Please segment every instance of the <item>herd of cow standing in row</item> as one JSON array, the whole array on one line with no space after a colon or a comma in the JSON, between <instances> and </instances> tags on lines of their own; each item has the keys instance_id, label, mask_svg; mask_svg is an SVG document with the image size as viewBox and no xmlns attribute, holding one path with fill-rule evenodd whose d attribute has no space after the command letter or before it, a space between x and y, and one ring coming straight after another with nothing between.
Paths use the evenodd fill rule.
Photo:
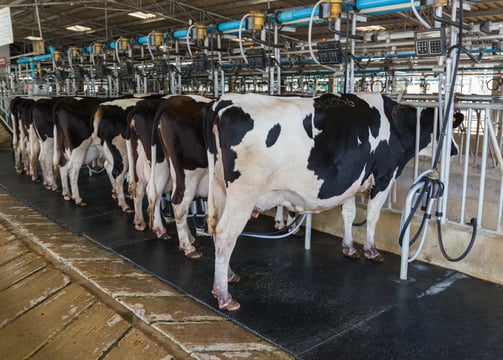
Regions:
<instances>
[{"instance_id":1,"label":"herd of cow standing in row","mask_svg":"<svg viewBox=\"0 0 503 360\"><path fill-rule=\"evenodd\" d=\"M11 100L10 109L13 126L13 150L17 173L27 172L36 182L40 167L44 186L51 191L61 191L64 198L85 206L78 189L78 178L81 167L99 157L104 158L104 167L112 185L112 194L123 212L131 212L124 193L124 181L128 178L128 190L134 201L134 227L141 232L147 228L142 206L143 198L147 194L149 227L159 238L166 232L160 209L161 196L170 193L180 247L188 258L199 259L203 254L194 246L195 240L186 221L190 206L195 196L207 198L207 226L215 245L215 273L212 293L218 299L218 308L233 311L241 306L228 292L228 283L240 279L229 267L230 257L239 236L250 217L277 206L301 213L315 213L341 205L345 229L342 244L343 255L355 258L361 256L353 244L351 229L356 214L355 194L368 191L367 220L367 236L363 246L365 258L380 262L384 259L374 246L374 233L379 214L394 180L398 177L406 164L414 156L417 113L415 108L397 103L382 94L357 94L326 94L316 98L282 97L253 94L227 94L216 100L194 95L158 95L128 96L116 99L67 97L16 97ZM419 147L423 148L430 144L435 112L429 107L420 113Z\"/></svg>"}]
</instances>

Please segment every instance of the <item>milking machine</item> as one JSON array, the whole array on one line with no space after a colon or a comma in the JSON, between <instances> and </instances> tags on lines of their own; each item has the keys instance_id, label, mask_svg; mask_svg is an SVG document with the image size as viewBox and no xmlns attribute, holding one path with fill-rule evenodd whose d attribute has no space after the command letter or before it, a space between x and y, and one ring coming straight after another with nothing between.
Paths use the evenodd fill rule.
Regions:
<instances>
[{"instance_id":1,"label":"milking machine","mask_svg":"<svg viewBox=\"0 0 503 360\"><path fill-rule=\"evenodd\" d=\"M435 18L437 28L442 22L451 25L451 41L454 45L449 48L444 81L447 89L445 108L442 108L442 99L441 94L439 90L439 113L442 126L439 140L433 160L432 168L419 176L414 182L407 195L400 225L399 245L401 246L401 260L400 279L407 280L408 263L414 261L419 255L424 245L429 222L432 216L432 210L436 200L437 206L435 214L437 223L437 235L440 249L442 254L448 261L455 262L460 261L466 257L472 248L477 234L477 218L472 218L469 223L472 228L471 238L465 250L458 257L453 257L447 253L442 236L442 225L445 221L445 212L446 206L444 199L446 192L445 182L437 168L442 153L444 159L441 170L444 174L448 173L448 167L451 144L445 139L451 139L452 133L451 119L453 115L454 103L454 92L461 51L477 62L481 60L482 52L476 60L463 45L463 30L466 26L463 21L463 0L458 0L459 14L458 22L454 22L456 7L453 5L452 20L441 18L443 2L437 5ZM442 36L442 32L436 28L425 31L435 32L433 36L430 35L426 38L416 35L416 48L419 53L425 53L429 55L439 55L439 65L443 65L443 55L446 53L443 48L445 40ZM422 220L414 236L410 238L412 218L420 208L424 212ZM409 258L410 247L421 236L417 251ZM455 32L457 29L457 41Z\"/></svg>"}]
</instances>

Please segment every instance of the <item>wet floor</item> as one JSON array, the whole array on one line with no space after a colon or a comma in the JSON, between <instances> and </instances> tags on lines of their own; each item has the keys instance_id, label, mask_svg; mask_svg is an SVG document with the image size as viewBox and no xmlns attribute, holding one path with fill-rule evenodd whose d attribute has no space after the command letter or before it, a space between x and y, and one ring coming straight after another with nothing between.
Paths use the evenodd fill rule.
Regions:
<instances>
[{"instance_id":1,"label":"wet floor","mask_svg":"<svg viewBox=\"0 0 503 360\"><path fill-rule=\"evenodd\" d=\"M76 234L81 234L110 251L122 257L210 309L283 349L299 359L349 358L354 359L431 359L496 359L503 351L503 306L503 287L455 272L427 264L415 263L409 268L409 281L398 281L399 257L385 252L385 263L377 264L360 259L356 261L344 258L341 254L340 239L323 233L314 232L311 251L304 250L302 238L290 237L275 240L244 237L239 239L231 261L231 266L242 278L241 282L230 286L231 292L243 307L235 313L220 313L211 294L214 261L212 240L207 237L200 238L200 249L206 255L199 261L186 260L178 249L174 227L168 227L173 239L160 240L149 234L135 231L132 224L132 215L121 213L111 200L109 183L104 175L88 176L84 171L79 181L82 195L89 205L83 209L63 200L60 195L43 190L42 185L31 183L27 177L20 177L14 174L10 153L1 152L0 185L23 202ZM249 223L248 231L269 231L272 226L272 218L262 217Z\"/></svg>"}]
</instances>

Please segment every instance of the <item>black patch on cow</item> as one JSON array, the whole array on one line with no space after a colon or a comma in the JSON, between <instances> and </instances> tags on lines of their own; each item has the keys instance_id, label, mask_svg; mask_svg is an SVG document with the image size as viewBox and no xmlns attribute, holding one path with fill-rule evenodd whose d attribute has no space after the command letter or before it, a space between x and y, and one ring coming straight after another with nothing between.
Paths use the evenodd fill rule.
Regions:
<instances>
[{"instance_id":1,"label":"black patch on cow","mask_svg":"<svg viewBox=\"0 0 503 360\"><path fill-rule=\"evenodd\" d=\"M203 110L204 103L196 101L190 97L184 96L175 96L162 101L156 113L156 121L159 125L158 130L161 145L164 151L169 157L176 175L175 177L176 183L175 190L172 195L172 201L175 205L181 203L185 195L186 170L194 170L198 168L208 168L208 161L203 132Z\"/></svg>"},{"instance_id":2,"label":"black patch on cow","mask_svg":"<svg viewBox=\"0 0 503 360\"><path fill-rule=\"evenodd\" d=\"M250 115L238 107L230 106L223 112L217 123L219 134L219 140L222 151L222 159L224 171L224 177L226 184L231 183L241 176L240 170L235 170L235 161L237 158L237 153L230 147L240 144L245 135L254 128L254 122Z\"/></svg>"},{"instance_id":3,"label":"black patch on cow","mask_svg":"<svg viewBox=\"0 0 503 360\"><path fill-rule=\"evenodd\" d=\"M71 98L69 99L62 99L57 102L53 108L53 119L56 126L62 129L64 148L74 149L80 145L83 141L91 136L91 116L102 101L103 103L107 99L91 98L87 98L79 99Z\"/></svg>"},{"instance_id":4,"label":"black patch on cow","mask_svg":"<svg viewBox=\"0 0 503 360\"><path fill-rule=\"evenodd\" d=\"M279 136L281 131L281 127L280 124L277 124L273 126L269 131L265 142L267 147L270 147L275 144Z\"/></svg>"},{"instance_id":5,"label":"black patch on cow","mask_svg":"<svg viewBox=\"0 0 503 360\"><path fill-rule=\"evenodd\" d=\"M135 105L134 109L128 112L127 119L127 126L126 139L131 138L131 139L135 138L136 143L141 142L147 159L151 161L152 157L151 151L152 145L156 145L156 159L157 163L164 161L164 155L159 140L156 129L154 129L154 120L157 108L160 102L160 99L145 99L140 101ZM134 129L130 127L133 118L135 123Z\"/></svg>"},{"instance_id":6,"label":"black patch on cow","mask_svg":"<svg viewBox=\"0 0 503 360\"><path fill-rule=\"evenodd\" d=\"M40 139L44 141L49 138L53 138L53 129L54 125L52 117L52 108L55 102L55 99L41 99L33 104L32 109L32 117L33 125L35 128Z\"/></svg>"},{"instance_id":7,"label":"black patch on cow","mask_svg":"<svg viewBox=\"0 0 503 360\"><path fill-rule=\"evenodd\" d=\"M376 138L383 121L389 121L382 118L378 110L356 95L346 94L339 96L328 94L314 100L314 125L320 132L314 139L314 145L308 161L308 169L312 170L323 181L318 195L320 199L326 199L343 194L349 187L355 183L364 171L362 183L372 174L376 177L376 185L373 190L373 195L387 186L402 155L402 147L393 134L389 144L383 140L372 153L369 138L370 134ZM304 127L307 131L308 125L304 119Z\"/></svg>"},{"instance_id":8,"label":"black patch on cow","mask_svg":"<svg viewBox=\"0 0 503 360\"><path fill-rule=\"evenodd\" d=\"M64 149L74 149L82 143L86 139L91 138L91 126L92 116L101 102L107 101L107 99L97 98L86 98L80 99L69 97L58 99L53 107L53 119L58 135L58 141L57 145L59 149L60 159L60 165L64 165L66 162L64 155Z\"/></svg>"},{"instance_id":9,"label":"black patch on cow","mask_svg":"<svg viewBox=\"0 0 503 360\"><path fill-rule=\"evenodd\" d=\"M313 138L312 127L312 114L310 114L306 116L303 121L303 126L309 138Z\"/></svg>"},{"instance_id":10,"label":"black patch on cow","mask_svg":"<svg viewBox=\"0 0 503 360\"><path fill-rule=\"evenodd\" d=\"M216 155L217 151L215 139L213 132L213 127L217 122L217 115L220 110L231 105L232 105L232 101L226 100L220 101L213 101L205 105L202 110L203 116L204 138L207 149L211 154ZM215 107L215 109L212 108Z\"/></svg>"},{"instance_id":11,"label":"black patch on cow","mask_svg":"<svg viewBox=\"0 0 503 360\"><path fill-rule=\"evenodd\" d=\"M101 120L99 122L97 135L101 140L101 144L106 144L112 156L113 161L112 175L114 179L123 172L124 168L123 158L116 146L112 143L115 138L119 136L125 139L127 124L127 114L128 110L115 105L101 105L102 114ZM130 105L129 109L132 109L134 105Z\"/></svg>"}]
</instances>

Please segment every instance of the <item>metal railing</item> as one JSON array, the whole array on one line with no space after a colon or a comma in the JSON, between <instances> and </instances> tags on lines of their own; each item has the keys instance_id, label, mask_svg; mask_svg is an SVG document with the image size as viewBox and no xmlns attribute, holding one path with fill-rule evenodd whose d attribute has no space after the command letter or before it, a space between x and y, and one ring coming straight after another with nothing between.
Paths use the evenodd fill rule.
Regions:
<instances>
[{"instance_id":1,"label":"metal railing","mask_svg":"<svg viewBox=\"0 0 503 360\"><path fill-rule=\"evenodd\" d=\"M459 157L447 159L448 164L445 168L441 166L439 170L448 169L448 173L441 174L445 182L445 190L447 195L445 205L445 220L462 225L467 225L467 218L477 217L479 228L496 232L502 234L503 200L503 159L501 151L503 140L503 99L499 97L473 96L464 96L455 103L455 111L463 113L465 117L464 125L456 130L453 136L459 146ZM439 105L436 101L417 97L413 99L406 99L401 102L418 107L418 111L425 107L435 107ZM427 169L432 164L427 160L416 155L412 167L412 181L416 178L417 174ZM403 203L395 201L397 195L393 195L388 202L388 210L402 211ZM410 186L412 182L407 177L398 179L399 186L403 187ZM441 160L441 165L446 163L445 154Z\"/></svg>"},{"instance_id":2,"label":"metal railing","mask_svg":"<svg viewBox=\"0 0 503 360\"><path fill-rule=\"evenodd\" d=\"M10 98L7 96L2 96L4 95L0 96L0 121L8 131L12 134L13 130L12 121L11 121L9 108L10 104Z\"/></svg>"}]
</instances>

